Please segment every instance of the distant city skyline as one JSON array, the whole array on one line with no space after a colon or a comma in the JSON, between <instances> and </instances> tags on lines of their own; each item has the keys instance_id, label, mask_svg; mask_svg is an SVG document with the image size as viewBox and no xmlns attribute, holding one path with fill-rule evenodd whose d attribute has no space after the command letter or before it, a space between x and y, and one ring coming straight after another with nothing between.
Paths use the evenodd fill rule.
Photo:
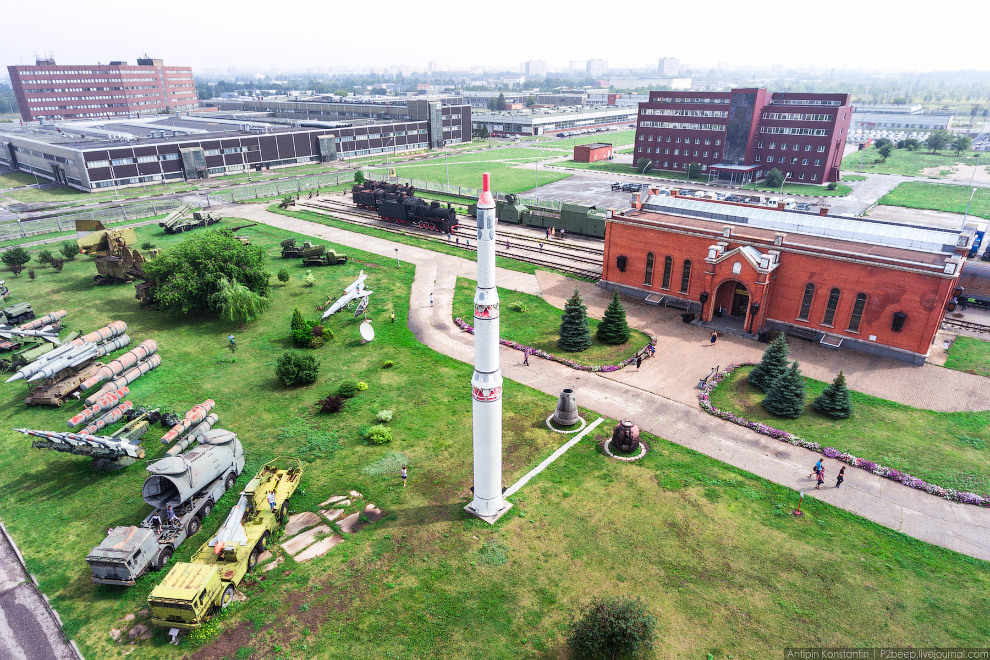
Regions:
<instances>
[{"instance_id":1,"label":"distant city skyline","mask_svg":"<svg viewBox=\"0 0 990 660\"><path fill-rule=\"evenodd\" d=\"M122 12L65 0L51 0L40 16L36 6L18 2L5 9L6 34L0 42L0 65L33 64L35 57L51 54L60 65L126 60L131 63L146 53L173 65L192 66L195 73L235 68L303 73L313 70L405 67L424 72L433 61L433 71L468 70L474 67L517 72L525 61L546 61L550 71L567 71L580 61L607 60L609 69L656 69L660 57L678 58L684 67L703 71L724 62L733 68L769 67L886 71L990 69L981 39L961 37L954 29L927 30L917 25L916 14L886 10L880 4L837 0L829 6L826 21L819 6L789 5L786 11L766 11L721 0L706 4L703 15L690 11L670 30L670 9L646 4L612 12L598 8L582 13L513 0L494 5L483 19L452 0L439 0L427 10L410 10L408 5L390 1L376 5L375 21L369 25L367 8L360 4L331 5L285 0L276 7L256 0L201 2L174 0L163 13L160 7L137 4ZM982 15L986 8L981 0L961 0L952 11L957 18ZM631 22L630 16L647 17L656 10L659 29L648 20ZM355 29L333 30L332 25L349 25Z\"/></svg>"}]
</instances>

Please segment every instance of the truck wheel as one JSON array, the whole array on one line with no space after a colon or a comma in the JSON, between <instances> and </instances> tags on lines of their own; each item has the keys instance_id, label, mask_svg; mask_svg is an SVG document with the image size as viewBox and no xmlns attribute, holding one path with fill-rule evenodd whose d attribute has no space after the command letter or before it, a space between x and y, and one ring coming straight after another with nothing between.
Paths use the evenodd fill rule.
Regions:
<instances>
[{"instance_id":1,"label":"truck wheel","mask_svg":"<svg viewBox=\"0 0 990 660\"><path fill-rule=\"evenodd\" d=\"M265 531L259 541L258 546L262 551L267 549L270 536L270 533L267 531Z\"/></svg>"},{"instance_id":2,"label":"truck wheel","mask_svg":"<svg viewBox=\"0 0 990 660\"><path fill-rule=\"evenodd\" d=\"M199 519L203 519L211 513L213 508L213 504L212 500L207 500L201 509L198 515Z\"/></svg>"},{"instance_id":3,"label":"truck wheel","mask_svg":"<svg viewBox=\"0 0 990 660\"><path fill-rule=\"evenodd\" d=\"M281 525L285 522L287 515L287 503L283 502L278 512L277 516L277 520Z\"/></svg>"},{"instance_id":4,"label":"truck wheel","mask_svg":"<svg viewBox=\"0 0 990 660\"><path fill-rule=\"evenodd\" d=\"M234 596L234 586L230 583L224 590L221 596L220 603L220 609L226 609L232 603Z\"/></svg>"},{"instance_id":5,"label":"truck wheel","mask_svg":"<svg viewBox=\"0 0 990 660\"><path fill-rule=\"evenodd\" d=\"M258 559L260 552L257 546L251 550L247 563L247 571L249 572L257 565Z\"/></svg>"},{"instance_id":6,"label":"truck wheel","mask_svg":"<svg viewBox=\"0 0 990 660\"><path fill-rule=\"evenodd\" d=\"M230 490L234 485L236 481L236 474L232 470L228 475L225 480L225 490Z\"/></svg>"},{"instance_id":7,"label":"truck wheel","mask_svg":"<svg viewBox=\"0 0 990 660\"><path fill-rule=\"evenodd\" d=\"M173 550L169 547L164 547L160 552L157 558L155 566L156 570L163 568L173 555Z\"/></svg>"},{"instance_id":8,"label":"truck wheel","mask_svg":"<svg viewBox=\"0 0 990 660\"><path fill-rule=\"evenodd\" d=\"M196 534L199 530L201 525L198 516L193 516L187 524L186 528L186 532L187 536L192 536Z\"/></svg>"}]
</instances>

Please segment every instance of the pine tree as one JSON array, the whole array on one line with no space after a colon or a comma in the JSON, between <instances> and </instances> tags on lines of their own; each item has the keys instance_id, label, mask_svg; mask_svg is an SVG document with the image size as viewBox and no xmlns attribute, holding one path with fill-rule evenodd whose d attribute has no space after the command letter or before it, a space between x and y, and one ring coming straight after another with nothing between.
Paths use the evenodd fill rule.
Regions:
<instances>
[{"instance_id":1,"label":"pine tree","mask_svg":"<svg viewBox=\"0 0 990 660\"><path fill-rule=\"evenodd\" d=\"M775 381L762 403L763 407L772 414L782 417L797 418L802 414L804 408L805 392L805 381L799 370L799 365L796 360L785 373Z\"/></svg>"},{"instance_id":2,"label":"pine tree","mask_svg":"<svg viewBox=\"0 0 990 660\"><path fill-rule=\"evenodd\" d=\"M766 350L760 363L753 368L748 377L748 382L759 389L768 392L777 379L787 371L787 357L789 353L789 348L782 332L772 341Z\"/></svg>"},{"instance_id":3,"label":"pine tree","mask_svg":"<svg viewBox=\"0 0 990 660\"><path fill-rule=\"evenodd\" d=\"M623 344L629 340L630 333L626 318L626 313L620 301L618 291L616 291L612 301L606 310L602 320L597 327L596 336L599 341L605 344L614 345Z\"/></svg>"},{"instance_id":4,"label":"pine tree","mask_svg":"<svg viewBox=\"0 0 990 660\"><path fill-rule=\"evenodd\" d=\"M813 402L814 408L823 414L834 418L847 419L851 414L852 410L849 392L847 388L843 372L841 370L831 384Z\"/></svg>"},{"instance_id":5,"label":"pine tree","mask_svg":"<svg viewBox=\"0 0 990 660\"><path fill-rule=\"evenodd\" d=\"M304 326L305 322L300 310L296 307L293 312L292 319L290 325L291 330L295 331L299 328Z\"/></svg>"},{"instance_id":6,"label":"pine tree","mask_svg":"<svg viewBox=\"0 0 990 660\"><path fill-rule=\"evenodd\" d=\"M575 290L573 296L566 302L559 333L558 345L562 350L574 352L585 350L590 346L591 340L586 313L586 308L583 304L579 292Z\"/></svg>"}]
</instances>

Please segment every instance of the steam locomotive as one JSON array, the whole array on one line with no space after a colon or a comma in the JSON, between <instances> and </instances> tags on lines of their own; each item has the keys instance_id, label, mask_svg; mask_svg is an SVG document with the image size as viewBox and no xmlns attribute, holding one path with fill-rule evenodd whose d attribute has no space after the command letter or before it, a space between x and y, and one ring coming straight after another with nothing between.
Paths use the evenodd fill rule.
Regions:
<instances>
[{"instance_id":1,"label":"steam locomotive","mask_svg":"<svg viewBox=\"0 0 990 660\"><path fill-rule=\"evenodd\" d=\"M437 201L428 202L415 196L413 187L367 180L364 184L355 185L352 189L353 202L360 208L375 210L381 219L401 225L409 225L441 233L448 233L458 228L456 214L449 204L445 208Z\"/></svg>"}]
</instances>

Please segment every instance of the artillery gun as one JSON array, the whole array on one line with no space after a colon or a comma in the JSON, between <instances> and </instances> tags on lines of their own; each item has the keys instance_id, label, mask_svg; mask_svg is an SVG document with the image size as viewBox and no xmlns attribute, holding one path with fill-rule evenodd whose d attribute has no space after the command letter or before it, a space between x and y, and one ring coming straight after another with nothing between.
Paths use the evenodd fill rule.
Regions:
<instances>
[{"instance_id":1,"label":"artillery gun","mask_svg":"<svg viewBox=\"0 0 990 660\"><path fill-rule=\"evenodd\" d=\"M282 258L308 258L322 255L327 248L323 245L314 245L308 241L303 242L302 246L297 246L294 238L282 240L281 245L282 250L281 255Z\"/></svg>"},{"instance_id":2,"label":"artillery gun","mask_svg":"<svg viewBox=\"0 0 990 660\"><path fill-rule=\"evenodd\" d=\"M233 600L235 588L255 565L278 526L284 523L288 512L288 500L298 487L302 472L302 463L297 459L277 459L265 465L243 490L238 501L216 534L195 553L188 563L177 563L161 583L151 593L148 599L154 625L168 628L173 643L177 643L181 631L200 627L211 614L229 606ZM267 501L268 492L274 493L274 511ZM279 467L280 460L289 466Z\"/></svg>"},{"instance_id":3,"label":"artillery gun","mask_svg":"<svg viewBox=\"0 0 990 660\"><path fill-rule=\"evenodd\" d=\"M222 495L233 487L244 466L243 448L235 433L217 428L205 435L195 450L175 456L169 456L154 462L145 469L152 474L145 480L142 490L142 498L153 510L136 526L120 526L112 529L104 540L86 556L90 568L93 582L131 587L146 570L163 568L186 538L195 535ZM177 518L170 521L166 513L170 504ZM156 512L162 521L160 529L151 521Z\"/></svg>"},{"instance_id":4,"label":"artillery gun","mask_svg":"<svg viewBox=\"0 0 990 660\"><path fill-rule=\"evenodd\" d=\"M107 229L99 220L75 220L77 233L83 233L77 240L77 244L82 254L94 256L98 274L94 278L94 283L103 284L118 282L131 282L137 279L144 279L143 263L145 259L137 249L131 250L128 246L136 242L137 238L132 228ZM153 250L148 254L151 259L158 254L158 250Z\"/></svg>"},{"instance_id":5,"label":"artillery gun","mask_svg":"<svg viewBox=\"0 0 990 660\"><path fill-rule=\"evenodd\" d=\"M320 255L303 258L303 266L310 267L334 265L341 265L347 263L347 256L342 254L338 255L332 250L328 250Z\"/></svg>"}]
</instances>

